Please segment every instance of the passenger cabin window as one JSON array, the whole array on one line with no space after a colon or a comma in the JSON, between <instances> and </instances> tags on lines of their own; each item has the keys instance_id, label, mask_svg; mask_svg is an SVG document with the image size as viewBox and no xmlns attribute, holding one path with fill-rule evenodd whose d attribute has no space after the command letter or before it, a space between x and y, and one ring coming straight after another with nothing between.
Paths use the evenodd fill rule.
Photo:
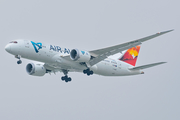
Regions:
<instances>
[{"instance_id":1,"label":"passenger cabin window","mask_svg":"<svg viewBox=\"0 0 180 120\"><path fill-rule=\"evenodd\" d=\"M12 41L9 43L19 43L16 41Z\"/></svg>"}]
</instances>

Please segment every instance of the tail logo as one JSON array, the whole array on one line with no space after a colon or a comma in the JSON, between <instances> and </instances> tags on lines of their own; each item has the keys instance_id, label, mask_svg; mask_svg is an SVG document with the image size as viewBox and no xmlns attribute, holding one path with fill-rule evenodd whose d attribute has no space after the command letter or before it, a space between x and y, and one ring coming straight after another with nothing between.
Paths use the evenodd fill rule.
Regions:
<instances>
[{"instance_id":1,"label":"tail logo","mask_svg":"<svg viewBox=\"0 0 180 120\"><path fill-rule=\"evenodd\" d=\"M34 48L36 53L38 53L41 48L42 50L42 43L36 43L32 41L31 42Z\"/></svg>"},{"instance_id":2,"label":"tail logo","mask_svg":"<svg viewBox=\"0 0 180 120\"><path fill-rule=\"evenodd\" d=\"M132 48L128 50L129 54L132 55L133 59L138 56L138 53L136 49Z\"/></svg>"},{"instance_id":3,"label":"tail logo","mask_svg":"<svg viewBox=\"0 0 180 120\"><path fill-rule=\"evenodd\" d=\"M136 46L136 47L131 48L127 50L125 54L124 54L120 60L132 65L135 66L137 59L137 58L139 54L140 46Z\"/></svg>"}]
</instances>

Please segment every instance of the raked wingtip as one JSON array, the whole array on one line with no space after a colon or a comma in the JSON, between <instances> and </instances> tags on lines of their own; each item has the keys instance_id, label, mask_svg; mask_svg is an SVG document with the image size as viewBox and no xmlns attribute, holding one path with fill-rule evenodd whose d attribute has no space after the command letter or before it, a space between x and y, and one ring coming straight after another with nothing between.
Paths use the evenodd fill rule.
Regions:
<instances>
[{"instance_id":1,"label":"raked wingtip","mask_svg":"<svg viewBox=\"0 0 180 120\"><path fill-rule=\"evenodd\" d=\"M166 31L162 32L159 33L164 33L162 34L174 31L174 29Z\"/></svg>"}]
</instances>

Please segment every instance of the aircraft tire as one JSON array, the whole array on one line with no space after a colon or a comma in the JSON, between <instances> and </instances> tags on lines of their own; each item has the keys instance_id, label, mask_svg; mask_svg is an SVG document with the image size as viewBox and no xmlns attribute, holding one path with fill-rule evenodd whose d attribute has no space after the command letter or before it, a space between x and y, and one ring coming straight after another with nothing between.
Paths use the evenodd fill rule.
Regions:
<instances>
[{"instance_id":1,"label":"aircraft tire","mask_svg":"<svg viewBox=\"0 0 180 120\"><path fill-rule=\"evenodd\" d=\"M63 80L61 81L70 82L72 80L71 77L65 76L60 78Z\"/></svg>"},{"instance_id":2,"label":"aircraft tire","mask_svg":"<svg viewBox=\"0 0 180 120\"><path fill-rule=\"evenodd\" d=\"M69 81L73 80L69 77L68 80Z\"/></svg>"},{"instance_id":3,"label":"aircraft tire","mask_svg":"<svg viewBox=\"0 0 180 120\"><path fill-rule=\"evenodd\" d=\"M87 70L83 70L83 73L86 74L87 72Z\"/></svg>"},{"instance_id":4,"label":"aircraft tire","mask_svg":"<svg viewBox=\"0 0 180 120\"><path fill-rule=\"evenodd\" d=\"M16 64L21 64L23 62L20 60L16 62L18 63Z\"/></svg>"},{"instance_id":5,"label":"aircraft tire","mask_svg":"<svg viewBox=\"0 0 180 120\"><path fill-rule=\"evenodd\" d=\"M89 77L90 73L90 72L88 72L87 74Z\"/></svg>"},{"instance_id":6,"label":"aircraft tire","mask_svg":"<svg viewBox=\"0 0 180 120\"><path fill-rule=\"evenodd\" d=\"M65 79L65 77L61 77L61 80L64 81Z\"/></svg>"},{"instance_id":7,"label":"aircraft tire","mask_svg":"<svg viewBox=\"0 0 180 120\"><path fill-rule=\"evenodd\" d=\"M93 75L93 71L90 71L90 75Z\"/></svg>"}]
</instances>

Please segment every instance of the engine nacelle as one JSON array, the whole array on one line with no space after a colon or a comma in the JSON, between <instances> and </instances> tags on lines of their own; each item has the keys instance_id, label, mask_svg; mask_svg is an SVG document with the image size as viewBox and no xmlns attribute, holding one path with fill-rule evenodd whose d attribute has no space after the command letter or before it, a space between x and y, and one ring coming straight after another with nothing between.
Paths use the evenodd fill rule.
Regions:
<instances>
[{"instance_id":1,"label":"engine nacelle","mask_svg":"<svg viewBox=\"0 0 180 120\"><path fill-rule=\"evenodd\" d=\"M73 61L82 62L88 62L91 58L91 57L90 53L86 51L82 51L77 49L73 49L73 51L72 49L70 53L70 57Z\"/></svg>"},{"instance_id":2,"label":"engine nacelle","mask_svg":"<svg viewBox=\"0 0 180 120\"><path fill-rule=\"evenodd\" d=\"M44 66L45 65L39 64L29 63L28 65L27 63L26 70L29 75L38 76L44 76L46 72L46 70Z\"/></svg>"}]
</instances>

